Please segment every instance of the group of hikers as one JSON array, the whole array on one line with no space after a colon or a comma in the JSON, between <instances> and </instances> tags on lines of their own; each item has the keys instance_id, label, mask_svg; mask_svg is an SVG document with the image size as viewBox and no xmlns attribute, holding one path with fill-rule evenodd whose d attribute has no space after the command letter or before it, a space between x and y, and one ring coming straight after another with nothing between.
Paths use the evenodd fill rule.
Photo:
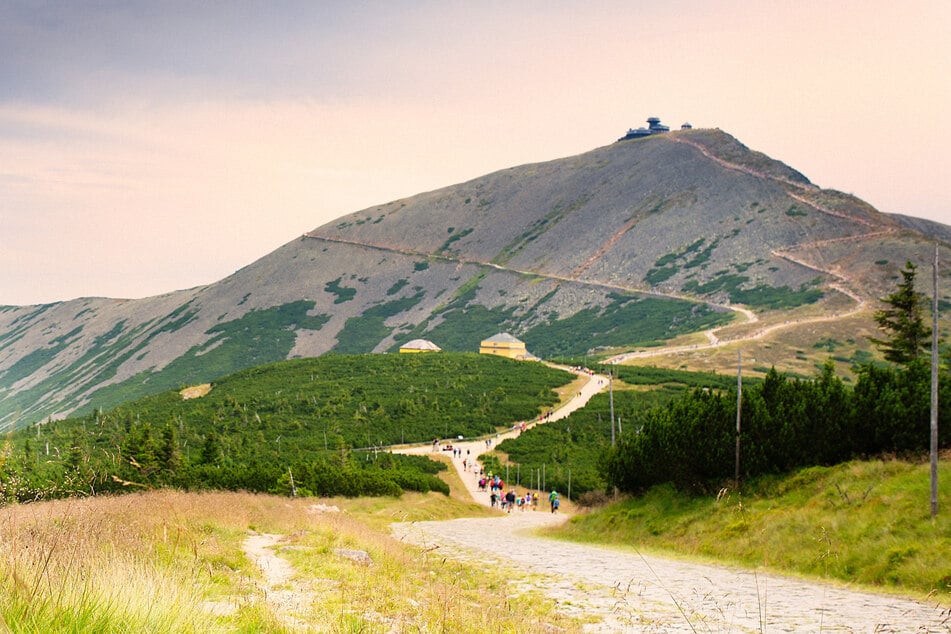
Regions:
<instances>
[{"instance_id":1,"label":"group of hikers","mask_svg":"<svg viewBox=\"0 0 951 634\"><path fill-rule=\"evenodd\" d=\"M498 508L509 513L515 510L523 511L527 509L538 510L539 498L539 492L526 490L524 494L519 495L514 487L505 492L506 488L505 482L497 475L490 473L486 474L479 463L472 457L470 449L456 446L449 444L443 445L438 438L432 441L433 452L450 451L453 459L462 459L463 471L472 472L477 481L479 492L490 492L490 508ZM560 494L553 489L548 496L548 502L551 513L557 512L560 507ZM515 425L514 429L520 431L524 430L526 424L522 422ZM550 417L553 412L549 411L538 416L542 420ZM491 447L491 439L486 439L486 448Z\"/></svg>"},{"instance_id":2,"label":"group of hikers","mask_svg":"<svg viewBox=\"0 0 951 634\"><path fill-rule=\"evenodd\" d=\"M463 472L472 472L477 481L479 492L490 492L490 507L497 508L510 513L514 510L523 511L527 509L537 510L539 505L539 492L526 490L524 494L518 494L513 486L506 491L506 484L500 477L491 473L486 474L479 463L472 456L470 449L447 444L443 445L438 438L432 441L432 448L433 452L448 451L452 453L452 459L462 459ZM560 508L560 494L553 489L548 495L549 510L555 514ZM515 429L519 431L524 429L526 423L516 423ZM541 414L540 419L551 417L551 411ZM488 449L491 445L491 438L485 441Z\"/></svg>"},{"instance_id":3,"label":"group of hikers","mask_svg":"<svg viewBox=\"0 0 951 634\"><path fill-rule=\"evenodd\" d=\"M511 488L506 492L502 493L506 488L505 482L497 475L489 474L477 474L479 491L483 492L490 491L490 507L494 508L498 506L501 510L510 513L514 510L523 511L527 509L537 510L539 503L539 494L535 491L527 491L522 495L517 494L515 488ZM560 508L560 497L557 491L552 490L547 498L552 514Z\"/></svg>"}]
</instances>

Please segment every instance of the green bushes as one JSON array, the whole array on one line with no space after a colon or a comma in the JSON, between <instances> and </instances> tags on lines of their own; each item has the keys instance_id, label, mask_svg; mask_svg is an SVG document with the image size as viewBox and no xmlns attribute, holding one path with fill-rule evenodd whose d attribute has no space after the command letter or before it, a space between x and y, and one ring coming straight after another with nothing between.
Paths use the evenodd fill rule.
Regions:
<instances>
[{"instance_id":1,"label":"green bushes","mask_svg":"<svg viewBox=\"0 0 951 634\"><path fill-rule=\"evenodd\" d=\"M158 487L291 492L289 469L299 490L327 495L397 495L404 490L449 492L437 475L445 466L421 457L392 456L384 451L350 454L353 447L378 447L406 442L427 442L437 437L472 436L491 432L515 418L529 419L558 400L552 389L571 381L573 375L535 363L525 363L486 355L442 353L423 355L327 355L314 359L300 359L251 368L220 379L204 397L184 400L176 390L152 396L109 411L97 411L84 417L46 423L13 433L0 456L0 500L29 500Z\"/></svg>"},{"instance_id":2,"label":"green bushes","mask_svg":"<svg viewBox=\"0 0 951 634\"><path fill-rule=\"evenodd\" d=\"M573 413L568 418L532 428L516 438L506 440L497 447L507 455L510 462L510 473L520 473L522 484L531 485L544 471L546 487L568 492L570 475L572 497L608 488L608 481L605 460L610 449L611 431L610 397L606 391L594 396L586 407ZM606 374L609 368L621 382L613 393L617 436L636 432L643 416L648 416L650 411L678 399L691 388L727 390L735 385L736 377L713 373L680 371L646 366L602 366L597 371ZM653 388L635 390L622 388L621 383ZM758 379L747 380L747 387L759 383ZM497 464L495 473L504 472L504 465ZM582 359L573 359L568 364L575 365L582 363ZM497 462L493 454L488 455Z\"/></svg>"},{"instance_id":3,"label":"green bushes","mask_svg":"<svg viewBox=\"0 0 951 634\"><path fill-rule=\"evenodd\" d=\"M829 362L814 380L790 379L772 369L762 383L743 390L740 465L742 478L772 473L783 473L806 466L836 464L850 459L883 453L912 454L926 450L929 440L930 383L926 366L918 362L906 369L861 368L854 390L848 390ZM699 491L714 489L733 476L735 468L736 391L719 392L697 389L666 406L644 412L625 424L625 433L605 461L606 481L624 491L639 493L657 484L671 483L681 489ZM951 443L951 432L942 430L941 446ZM941 396L944 403L951 401L951 391L945 387Z\"/></svg>"},{"instance_id":4,"label":"green bushes","mask_svg":"<svg viewBox=\"0 0 951 634\"><path fill-rule=\"evenodd\" d=\"M334 304L340 304L351 300L356 294L356 289L351 287L342 286L340 283L342 278L338 278L331 281L326 284L324 290L329 293L335 295Z\"/></svg>"},{"instance_id":5,"label":"green bushes","mask_svg":"<svg viewBox=\"0 0 951 634\"><path fill-rule=\"evenodd\" d=\"M592 308L580 310L570 317L535 326L522 335L529 349L547 358L563 355L582 355L592 348L631 345L649 345L687 333L700 331L729 322L733 317L732 313L713 311L708 305L618 293L612 293L607 296L612 302L603 308Z\"/></svg>"},{"instance_id":6,"label":"green bushes","mask_svg":"<svg viewBox=\"0 0 951 634\"><path fill-rule=\"evenodd\" d=\"M507 439L498 445L498 449L508 455L509 461L518 466L509 468L510 473L521 473L521 484L528 485L536 481L543 471L545 488L568 492L570 479L572 498L590 491L603 490L608 486L600 462L610 448L611 426L609 393L603 392L595 395L583 409L574 412L567 418L531 428L516 438ZM653 390L615 390L614 397L616 421L622 421L622 428L626 430L638 413L666 403L681 393L684 387L665 387ZM505 473L501 465L497 465L495 473Z\"/></svg>"}]
</instances>

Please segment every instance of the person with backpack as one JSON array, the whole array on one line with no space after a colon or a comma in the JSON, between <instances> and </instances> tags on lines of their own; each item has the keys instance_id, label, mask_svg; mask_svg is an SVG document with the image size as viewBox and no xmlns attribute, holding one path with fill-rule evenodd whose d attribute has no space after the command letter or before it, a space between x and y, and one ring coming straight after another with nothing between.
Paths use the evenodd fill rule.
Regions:
<instances>
[{"instance_id":1,"label":"person with backpack","mask_svg":"<svg viewBox=\"0 0 951 634\"><path fill-rule=\"evenodd\" d=\"M512 489L505 495L506 507L507 512L511 513L512 509L516 503L516 495L514 489Z\"/></svg>"},{"instance_id":2,"label":"person with backpack","mask_svg":"<svg viewBox=\"0 0 951 634\"><path fill-rule=\"evenodd\" d=\"M558 492L553 489L549 496L549 501L551 508L551 513L555 513L560 506L560 501Z\"/></svg>"}]
</instances>

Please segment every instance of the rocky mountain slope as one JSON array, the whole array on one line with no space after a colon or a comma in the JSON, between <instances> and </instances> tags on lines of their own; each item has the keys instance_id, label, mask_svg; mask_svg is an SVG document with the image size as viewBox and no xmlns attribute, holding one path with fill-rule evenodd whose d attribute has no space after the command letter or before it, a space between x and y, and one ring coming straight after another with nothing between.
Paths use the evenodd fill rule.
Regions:
<instances>
[{"instance_id":1,"label":"rocky mountain slope","mask_svg":"<svg viewBox=\"0 0 951 634\"><path fill-rule=\"evenodd\" d=\"M233 370L283 358L338 352L385 352L412 338L424 337L449 350L476 350L479 341L500 331L512 332L541 357L656 345L679 335L760 315L810 310L837 313L888 293L906 260L929 263L935 239L941 241L942 259L948 255L950 228L918 219L881 214L857 198L812 185L802 174L745 146L720 130L686 130L615 143L577 156L507 169L463 183L349 214L297 238L217 283L140 300L89 298L40 306L0 307L0 427L19 426L51 416L116 404L144 393L211 380Z\"/></svg>"}]
</instances>

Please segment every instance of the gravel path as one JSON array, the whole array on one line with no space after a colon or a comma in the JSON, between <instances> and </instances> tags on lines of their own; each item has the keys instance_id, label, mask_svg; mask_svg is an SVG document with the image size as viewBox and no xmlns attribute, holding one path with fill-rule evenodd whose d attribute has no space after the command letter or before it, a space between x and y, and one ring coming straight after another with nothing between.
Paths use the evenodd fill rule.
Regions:
<instances>
[{"instance_id":1,"label":"gravel path","mask_svg":"<svg viewBox=\"0 0 951 634\"><path fill-rule=\"evenodd\" d=\"M951 634L951 610L904 598L853 591L831 584L810 582L751 570L700 564L645 555L633 551L566 542L532 535L532 530L567 520L566 515L531 510L492 517L395 524L391 528L398 539L437 551L440 555L465 560L478 569L491 564L512 570L514 587L541 591L556 601L560 610L583 619L598 620L584 627L589 632L724 632L933 633ZM488 493L478 491L476 475L461 464L466 456L474 459L486 450L484 440L453 443L463 451L460 458L452 460L472 498L489 507ZM554 413L550 420L557 420L584 404L593 394L606 387L606 378L594 375L571 402ZM431 446L404 450L409 453L426 453ZM517 431L496 438L494 444Z\"/></svg>"},{"instance_id":2,"label":"gravel path","mask_svg":"<svg viewBox=\"0 0 951 634\"><path fill-rule=\"evenodd\" d=\"M951 633L951 617L947 610L902 598L851 591L828 584L813 583L749 570L682 562L597 546L570 543L530 535L531 529L561 521L565 517L544 512L516 512L500 517L396 524L392 530L399 539L428 548L435 548L440 555L472 562L473 566L499 565L513 569L515 586L540 591L553 598L564 612L578 617L602 619L584 628L592 632L786 632Z\"/></svg>"}]
</instances>

